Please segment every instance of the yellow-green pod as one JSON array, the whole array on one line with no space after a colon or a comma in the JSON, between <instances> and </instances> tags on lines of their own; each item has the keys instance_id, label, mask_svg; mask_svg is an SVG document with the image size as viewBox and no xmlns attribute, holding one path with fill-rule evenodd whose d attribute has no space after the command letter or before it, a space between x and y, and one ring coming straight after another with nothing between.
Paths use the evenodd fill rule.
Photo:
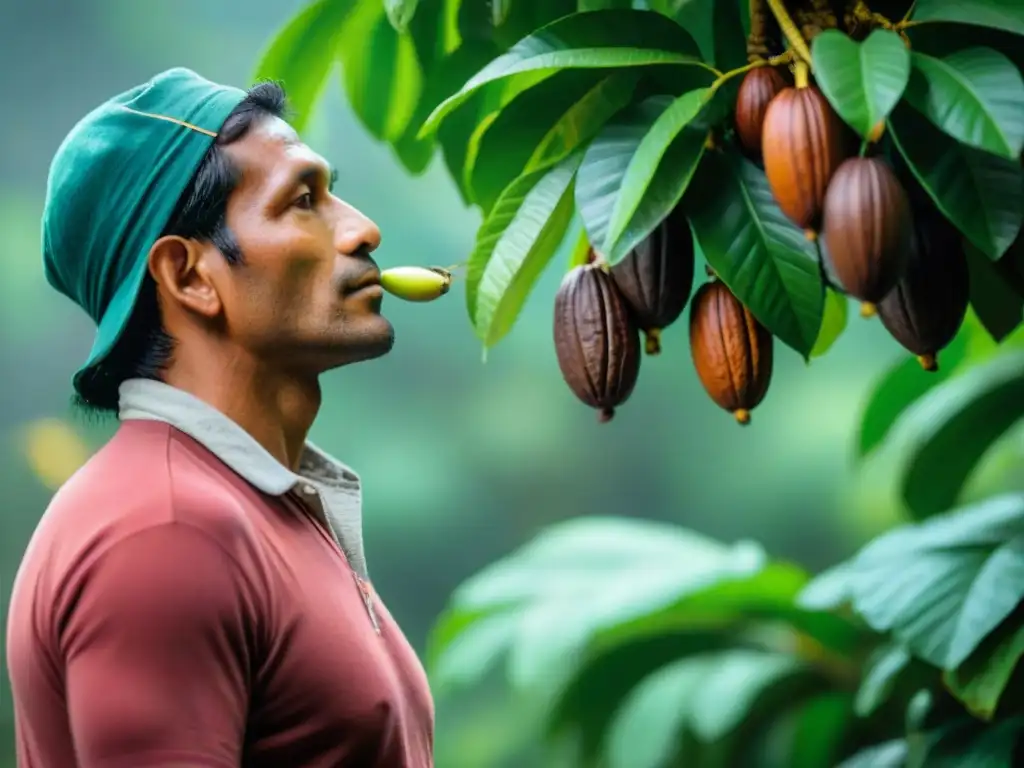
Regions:
<instances>
[{"instance_id":1,"label":"yellow-green pod","mask_svg":"<svg viewBox=\"0 0 1024 768\"><path fill-rule=\"evenodd\" d=\"M415 302L426 302L434 300L447 293L451 284L451 276L449 272L437 267L430 268L411 266L390 268L381 272L380 281L382 288L389 293L403 300Z\"/></svg>"}]
</instances>

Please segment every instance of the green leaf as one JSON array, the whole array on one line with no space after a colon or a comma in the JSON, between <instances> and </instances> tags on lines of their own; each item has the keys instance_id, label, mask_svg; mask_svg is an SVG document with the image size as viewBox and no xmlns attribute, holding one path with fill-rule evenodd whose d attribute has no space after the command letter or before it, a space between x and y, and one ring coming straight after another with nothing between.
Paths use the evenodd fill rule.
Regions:
<instances>
[{"instance_id":1,"label":"green leaf","mask_svg":"<svg viewBox=\"0 0 1024 768\"><path fill-rule=\"evenodd\" d=\"M999 356L971 367L928 392L908 409L893 430L892 438L899 461L897 469L902 498L913 516L919 519L947 510L954 505L967 478L989 447L1024 415L1024 351L1009 350Z\"/></svg>"},{"instance_id":2,"label":"green leaf","mask_svg":"<svg viewBox=\"0 0 1024 768\"><path fill-rule=\"evenodd\" d=\"M405 133L414 114L423 88L423 75L411 36L397 34L380 1L358 4L346 22L344 35L346 39L359 41L359 45L338 45L338 56L342 63L342 77L349 103L360 122L373 137L386 141L397 141Z\"/></svg>"},{"instance_id":3,"label":"green leaf","mask_svg":"<svg viewBox=\"0 0 1024 768\"><path fill-rule=\"evenodd\" d=\"M432 654L428 664L435 693L446 692L478 683L496 664L507 649L508 639L515 628L516 617L510 613L498 611L465 613L454 611L444 615L435 629L431 645L441 648L438 652ZM440 638L444 635L449 635L447 641Z\"/></svg>"},{"instance_id":4,"label":"green leaf","mask_svg":"<svg viewBox=\"0 0 1024 768\"><path fill-rule=\"evenodd\" d=\"M398 33L404 33L413 17L420 0L383 0L383 4L389 22Z\"/></svg>"},{"instance_id":5,"label":"green leaf","mask_svg":"<svg viewBox=\"0 0 1024 768\"><path fill-rule=\"evenodd\" d=\"M856 612L877 632L889 632L914 655L942 669L953 669L963 663L1024 598L1024 495L1005 495L920 523L903 526L873 540L842 566L846 589ZM810 582L804 594L817 590L815 582ZM801 605L809 601L801 594Z\"/></svg>"},{"instance_id":6,"label":"green leaf","mask_svg":"<svg viewBox=\"0 0 1024 768\"><path fill-rule=\"evenodd\" d=\"M684 129L697 115L711 93L710 89L699 89L677 98L664 109L638 143L626 166L609 220L605 238L598 247L611 264L617 263L650 234L675 207L683 195L704 152L705 133L694 131L683 134Z\"/></svg>"},{"instance_id":7,"label":"green leaf","mask_svg":"<svg viewBox=\"0 0 1024 768\"><path fill-rule=\"evenodd\" d=\"M937 58L918 52L913 53L914 74L907 92L907 101L952 138L971 146L1016 161L1024 144L1024 80L1015 64L1002 54L990 48L976 47L958 51L943 58Z\"/></svg>"},{"instance_id":8,"label":"green leaf","mask_svg":"<svg viewBox=\"0 0 1024 768\"><path fill-rule=\"evenodd\" d=\"M472 165L467 168L473 199L485 213L491 209L500 194L517 176L541 169L559 161L593 137L608 118L628 103L636 82L636 74L626 71L605 76L586 70L570 70L558 73L542 83L515 96L481 132Z\"/></svg>"},{"instance_id":9,"label":"green leaf","mask_svg":"<svg viewBox=\"0 0 1024 768\"><path fill-rule=\"evenodd\" d=\"M832 29L825 30L815 37L811 46L816 83L840 116L863 137L867 136L878 123L887 118L902 96L910 76L910 54L899 35L892 31L877 29L859 44L842 32Z\"/></svg>"},{"instance_id":10,"label":"green leaf","mask_svg":"<svg viewBox=\"0 0 1024 768\"><path fill-rule=\"evenodd\" d=\"M911 17L916 22L950 22L988 27L1010 31L1024 36L1024 6L1016 0L973 0L969 2L962 0L917 0Z\"/></svg>"},{"instance_id":11,"label":"green leaf","mask_svg":"<svg viewBox=\"0 0 1024 768\"><path fill-rule=\"evenodd\" d=\"M827 353L842 334L846 328L848 319L848 297L828 287L825 297L822 320L816 341L810 353L811 358L820 357Z\"/></svg>"},{"instance_id":12,"label":"green leaf","mask_svg":"<svg viewBox=\"0 0 1024 768\"><path fill-rule=\"evenodd\" d=\"M633 691L618 711L609 734L608 759L610 768L659 768L686 758L678 750L680 733L686 731L705 743L720 742L737 730L760 709L770 711L781 703L790 704L795 695L807 695L824 687L818 674L792 656L753 650L732 650L683 660L662 668L642 681ZM732 749L743 746L737 742Z\"/></svg>"},{"instance_id":13,"label":"green leaf","mask_svg":"<svg viewBox=\"0 0 1024 768\"><path fill-rule=\"evenodd\" d=\"M899 104L889 120L889 132L913 174L940 210L968 239L991 259L997 259L1005 253L1019 233L1024 212L1024 173L1018 161L1011 161L965 145L940 132L918 112L904 104Z\"/></svg>"},{"instance_id":14,"label":"green leaf","mask_svg":"<svg viewBox=\"0 0 1024 768\"><path fill-rule=\"evenodd\" d=\"M592 243L600 250L607 239L608 230L617 197L630 162L644 138L673 101L668 96L653 96L624 109L609 121L587 147L578 175L575 192L576 205Z\"/></svg>"},{"instance_id":15,"label":"green leaf","mask_svg":"<svg viewBox=\"0 0 1024 768\"><path fill-rule=\"evenodd\" d=\"M908 753L908 745L903 739L899 739L886 742L863 749L841 763L837 768L906 768L906 761Z\"/></svg>"},{"instance_id":16,"label":"green leaf","mask_svg":"<svg viewBox=\"0 0 1024 768\"><path fill-rule=\"evenodd\" d=\"M253 81L268 79L280 81L286 90L293 114L289 122L300 133L305 129L315 104L334 65L338 41L341 37L344 23L355 4L353 0L316 0L294 15L277 34L262 54L253 77Z\"/></svg>"},{"instance_id":17,"label":"green leaf","mask_svg":"<svg viewBox=\"0 0 1024 768\"><path fill-rule=\"evenodd\" d=\"M1005 768L1020 764L1016 759L1017 748L1024 720L1018 716L993 724L981 724L976 721L965 718L929 732L924 738L912 743L907 768Z\"/></svg>"},{"instance_id":18,"label":"green leaf","mask_svg":"<svg viewBox=\"0 0 1024 768\"><path fill-rule=\"evenodd\" d=\"M869 717L891 694L897 678L911 662L911 657L907 650L900 646L889 646L882 648L880 653L876 653L871 661L858 689L854 705L856 714L863 718Z\"/></svg>"},{"instance_id":19,"label":"green leaf","mask_svg":"<svg viewBox=\"0 0 1024 768\"><path fill-rule=\"evenodd\" d=\"M468 263L466 283L467 303L476 333L487 347L493 346L510 330L530 291L559 246L568 228L573 212L572 182L581 159L581 154L571 156L549 171L541 171L516 180L506 189L477 233L477 241Z\"/></svg>"},{"instance_id":20,"label":"green leaf","mask_svg":"<svg viewBox=\"0 0 1024 768\"><path fill-rule=\"evenodd\" d=\"M1000 342L1016 329L1024 319L1024 297L1003 278L1003 270L1013 266L1002 263L1011 260L1013 248L997 262L992 262L982 253L968 243L966 249L969 271L971 305L977 318L994 341Z\"/></svg>"},{"instance_id":21,"label":"green leaf","mask_svg":"<svg viewBox=\"0 0 1024 768\"><path fill-rule=\"evenodd\" d=\"M856 458L862 458L868 455L884 441L897 420L910 405L946 380L964 357L971 329L964 325L953 340L938 356L940 367L936 372L925 371L914 357L907 357L884 374L876 385L861 416L856 447Z\"/></svg>"},{"instance_id":22,"label":"green leaf","mask_svg":"<svg viewBox=\"0 0 1024 768\"><path fill-rule=\"evenodd\" d=\"M534 85L560 69L578 68L591 69L677 65L708 67L699 58L699 49L686 31L660 14L644 11L622 10L605 10L575 14L555 21L523 39L471 78L462 89L437 107L423 126L421 134L435 129L442 119L486 83L532 73Z\"/></svg>"},{"instance_id":23,"label":"green leaf","mask_svg":"<svg viewBox=\"0 0 1024 768\"><path fill-rule=\"evenodd\" d=\"M746 35L742 21L741 5L749 7L747 3L714 1L712 17L714 48L713 61L718 69L725 72L745 66L748 62L747 54Z\"/></svg>"},{"instance_id":24,"label":"green leaf","mask_svg":"<svg viewBox=\"0 0 1024 768\"><path fill-rule=\"evenodd\" d=\"M763 172L733 151L708 153L701 164L684 202L695 234L710 266L737 297L780 340L807 358L817 339L824 311L824 290L815 246L780 210L772 195Z\"/></svg>"},{"instance_id":25,"label":"green leaf","mask_svg":"<svg viewBox=\"0 0 1024 768\"><path fill-rule=\"evenodd\" d=\"M955 669L946 671L942 676L947 687L975 717L988 721L994 717L999 703L1024 653L1024 626L1021 622L1021 611L1019 607L993 634L989 636L971 656Z\"/></svg>"}]
</instances>

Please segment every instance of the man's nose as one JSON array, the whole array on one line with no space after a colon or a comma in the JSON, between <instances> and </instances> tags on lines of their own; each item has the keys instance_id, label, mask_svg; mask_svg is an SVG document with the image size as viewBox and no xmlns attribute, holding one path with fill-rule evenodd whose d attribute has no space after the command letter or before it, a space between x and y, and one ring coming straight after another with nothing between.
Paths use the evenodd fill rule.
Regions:
<instances>
[{"instance_id":1,"label":"man's nose","mask_svg":"<svg viewBox=\"0 0 1024 768\"><path fill-rule=\"evenodd\" d=\"M338 252L350 255L363 254L369 254L379 247L381 240L380 230L374 222L352 206L343 203L342 208L335 227L335 247Z\"/></svg>"}]
</instances>

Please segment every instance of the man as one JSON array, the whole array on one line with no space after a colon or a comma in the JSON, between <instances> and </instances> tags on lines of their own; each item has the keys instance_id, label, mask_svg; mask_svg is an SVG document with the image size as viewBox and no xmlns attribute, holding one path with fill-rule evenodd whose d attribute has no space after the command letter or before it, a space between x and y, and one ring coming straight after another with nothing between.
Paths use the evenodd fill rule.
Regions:
<instances>
[{"instance_id":1,"label":"man","mask_svg":"<svg viewBox=\"0 0 1024 768\"><path fill-rule=\"evenodd\" d=\"M317 379L324 371L388 353L393 329L380 314L379 272L370 255L381 239L375 224L331 193L331 169L283 120L284 92L272 83L244 91L215 84L178 67L111 99L83 119L64 140L51 167L43 219L44 266L49 283L84 309L99 326L91 356L73 380L78 400L88 408L120 414L116 435L56 494L31 540L14 585L7 635L20 768L371 768L424 768L432 765L433 707L422 666L368 580L362 542L359 477L305 440L322 398Z\"/></svg>"}]
</instances>

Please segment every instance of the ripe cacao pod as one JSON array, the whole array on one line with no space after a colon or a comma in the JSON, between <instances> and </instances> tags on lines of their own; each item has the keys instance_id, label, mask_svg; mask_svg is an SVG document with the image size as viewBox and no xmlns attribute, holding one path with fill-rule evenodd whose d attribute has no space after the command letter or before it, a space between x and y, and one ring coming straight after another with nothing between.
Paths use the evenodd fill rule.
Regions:
<instances>
[{"instance_id":1,"label":"ripe cacao pod","mask_svg":"<svg viewBox=\"0 0 1024 768\"><path fill-rule=\"evenodd\" d=\"M783 90L787 87L787 82L777 67L763 66L752 70L744 76L738 91L735 113L736 130L741 144L752 156L760 156L762 148L762 132L766 112L771 101Z\"/></svg>"},{"instance_id":2,"label":"ripe cacao pod","mask_svg":"<svg viewBox=\"0 0 1024 768\"><path fill-rule=\"evenodd\" d=\"M611 268L611 276L620 293L626 301L645 336L645 351L654 356L660 352L660 331L675 321L681 314L691 293L694 274L694 245L691 230L683 212L677 207L658 226L655 230L620 262Z\"/></svg>"},{"instance_id":3,"label":"ripe cacao pod","mask_svg":"<svg viewBox=\"0 0 1024 768\"><path fill-rule=\"evenodd\" d=\"M954 339L966 314L970 293L970 274L962 237L940 212L931 205L921 205L913 210L913 227L908 262L902 278L895 287L877 306L878 315L883 325L902 347L915 354L924 370L933 371L938 369L936 355Z\"/></svg>"},{"instance_id":4,"label":"ripe cacao pod","mask_svg":"<svg viewBox=\"0 0 1024 768\"><path fill-rule=\"evenodd\" d=\"M874 306L890 292L903 274L907 263L912 227L908 198L897 177L882 159L875 157L855 157L845 161L834 174L827 193L823 213L823 230L827 256L832 275L846 293L866 303L864 314L872 314Z\"/></svg>"},{"instance_id":5,"label":"ripe cacao pod","mask_svg":"<svg viewBox=\"0 0 1024 768\"><path fill-rule=\"evenodd\" d=\"M843 124L828 102L815 86L784 88L770 103L765 115L762 132L762 149L765 174L773 196L784 214L813 237L830 180L842 161L844 153Z\"/></svg>"},{"instance_id":6,"label":"ripe cacao pod","mask_svg":"<svg viewBox=\"0 0 1024 768\"><path fill-rule=\"evenodd\" d=\"M715 279L701 286L694 295L690 310L690 343L692 359L702 385L717 405L733 414L739 424L749 424L751 410L761 403L767 391L773 371L773 336L720 280Z\"/></svg>"},{"instance_id":7,"label":"ripe cacao pod","mask_svg":"<svg viewBox=\"0 0 1024 768\"><path fill-rule=\"evenodd\" d=\"M565 276L556 294L554 317L554 337L557 360L564 379L576 396L587 405L599 410L599 421L606 422L613 417L615 408L625 402L631 394L638 378L641 355L638 328L628 306L616 287L610 275L602 265L588 264L573 269Z\"/></svg>"}]
</instances>

